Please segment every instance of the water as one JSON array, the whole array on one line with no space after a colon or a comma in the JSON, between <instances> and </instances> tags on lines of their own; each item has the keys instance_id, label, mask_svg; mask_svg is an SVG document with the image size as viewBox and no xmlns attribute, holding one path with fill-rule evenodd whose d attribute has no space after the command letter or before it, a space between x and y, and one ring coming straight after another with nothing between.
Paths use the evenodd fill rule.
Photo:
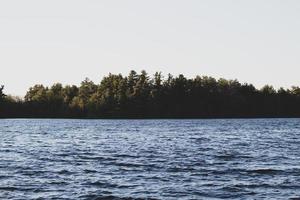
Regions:
<instances>
[{"instance_id":1,"label":"water","mask_svg":"<svg viewBox=\"0 0 300 200\"><path fill-rule=\"evenodd\" d=\"M229 120L0 120L0 199L227 199L300 199L300 119L233 119Z\"/></svg>"}]
</instances>

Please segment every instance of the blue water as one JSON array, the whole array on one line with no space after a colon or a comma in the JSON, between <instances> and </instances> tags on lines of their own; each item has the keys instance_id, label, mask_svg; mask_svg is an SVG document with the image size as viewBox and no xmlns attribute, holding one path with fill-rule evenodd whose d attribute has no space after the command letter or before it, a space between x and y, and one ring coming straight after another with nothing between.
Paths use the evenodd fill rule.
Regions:
<instances>
[{"instance_id":1,"label":"blue water","mask_svg":"<svg viewBox=\"0 0 300 200\"><path fill-rule=\"evenodd\" d=\"M228 120L0 120L0 199L227 199L300 199L300 119L232 119Z\"/></svg>"}]
</instances>

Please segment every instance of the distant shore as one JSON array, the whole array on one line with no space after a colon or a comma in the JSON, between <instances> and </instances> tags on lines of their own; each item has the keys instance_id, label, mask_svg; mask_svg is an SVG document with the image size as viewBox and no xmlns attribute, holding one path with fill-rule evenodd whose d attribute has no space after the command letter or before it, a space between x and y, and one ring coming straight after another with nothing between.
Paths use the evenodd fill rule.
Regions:
<instances>
[{"instance_id":1,"label":"distant shore","mask_svg":"<svg viewBox=\"0 0 300 200\"><path fill-rule=\"evenodd\" d=\"M132 70L128 76L110 74L102 79L100 83L96 84L89 79L85 79L80 86L70 85L64 86L58 82L49 87L38 84L30 88L23 99L13 97L3 93L4 86L0 87L0 118L58 118L81 119L193 119L248 118L291 118L300 117L300 88L295 86L288 89L281 88L276 90L271 86L267 85L260 89L255 88L252 84L244 83L243 84L236 80L228 80L221 78L217 80L215 78L206 76L199 76L189 79L182 75L174 77L170 74L165 77L159 72L155 73L151 78L145 71L138 73Z\"/></svg>"}]
</instances>

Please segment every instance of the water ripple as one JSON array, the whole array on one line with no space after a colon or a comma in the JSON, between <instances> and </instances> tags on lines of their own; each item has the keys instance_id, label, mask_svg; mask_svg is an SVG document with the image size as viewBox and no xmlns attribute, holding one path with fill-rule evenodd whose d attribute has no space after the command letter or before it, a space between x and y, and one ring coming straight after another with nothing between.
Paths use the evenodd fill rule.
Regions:
<instances>
[{"instance_id":1,"label":"water ripple","mask_svg":"<svg viewBox=\"0 0 300 200\"><path fill-rule=\"evenodd\" d=\"M240 120L233 119L229 120L0 120L0 199L59 199L63 200L80 199L87 200L116 199L120 200L147 199L300 199L300 132L299 119L248 119Z\"/></svg>"}]
</instances>

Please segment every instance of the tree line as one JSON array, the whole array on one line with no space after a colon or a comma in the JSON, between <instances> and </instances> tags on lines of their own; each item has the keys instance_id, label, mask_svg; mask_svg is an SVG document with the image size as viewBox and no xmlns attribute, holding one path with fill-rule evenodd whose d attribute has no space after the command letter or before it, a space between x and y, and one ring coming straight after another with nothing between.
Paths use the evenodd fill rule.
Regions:
<instances>
[{"instance_id":1,"label":"tree line","mask_svg":"<svg viewBox=\"0 0 300 200\"><path fill-rule=\"evenodd\" d=\"M271 86L267 85L260 89L255 88L252 84L242 84L236 80L227 80L223 78L216 80L215 78L206 76L199 76L189 79L181 74L175 77L169 74L165 77L159 72L150 77L144 70L139 73L132 70L127 77L120 74L110 74L102 79L98 85L87 78L81 82L80 86L70 85L63 86L59 83L53 84L50 88L40 84L30 87L23 99L10 96L3 93L4 86L0 86L0 117L5 118L17 117L32 118L217 118L272 117L300 117L300 87L294 87L287 89L281 88L276 90Z\"/></svg>"}]
</instances>

